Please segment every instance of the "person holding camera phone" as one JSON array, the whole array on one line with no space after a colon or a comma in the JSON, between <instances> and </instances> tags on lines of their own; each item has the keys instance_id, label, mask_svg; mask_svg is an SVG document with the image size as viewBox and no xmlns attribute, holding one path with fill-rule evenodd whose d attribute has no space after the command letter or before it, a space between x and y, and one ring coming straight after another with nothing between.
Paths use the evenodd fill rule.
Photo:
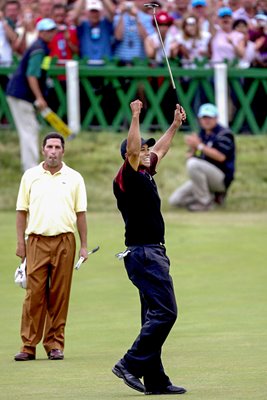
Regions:
<instances>
[{"instance_id":1,"label":"person holding camera phone","mask_svg":"<svg viewBox=\"0 0 267 400\"><path fill-rule=\"evenodd\" d=\"M16 32L18 36L13 46L14 51L20 55L22 55L34 42L38 37L38 32L35 26L35 22L33 10L31 6L32 5L28 5L23 8L23 10L21 24L16 28Z\"/></svg>"},{"instance_id":2,"label":"person holding camera phone","mask_svg":"<svg viewBox=\"0 0 267 400\"><path fill-rule=\"evenodd\" d=\"M151 15L143 11L143 1L139 0L134 1L122 1L117 8L117 13L114 18L114 31L115 41L114 56L119 59L121 65L131 65L134 58L144 59L146 55L144 47L144 42L146 37L154 32L153 19Z\"/></svg>"},{"instance_id":3,"label":"person holding camera phone","mask_svg":"<svg viewBox=\"0 0 267 400\"><path fill-rule=\"evenodd\" d=\"M57 26L57 32L49 44L50 54L51 57L57 57L60 64L64 63L68 59L72 59L75 54L78 54L79 50L79 44L78 40L77 31L75 25L71 24L71 20L67 18L67 10L65 5L59 3L54 5L52 9L52 19L56 22ZM65 75L58 78L61 80L65 80Z\"/></svg>"},{"instance_id":4,"label":"person holding camera phone","mask_svg":"<svg viewBox=\"0 0 267 400\"><path fill-rule=\"evenodd\" d=\"M78 54L79 50L79 45L77 33L77 30L74 24L71 24L71 20L72 19L68 18L67 11L65 5L59 3L54 5L52 9L52 19L56 22L57 26L57 32L51 41L49 45L50 50L50 56L54 57L58 57L59 62L62 63L62 60L72 59L75 54Z\"/></svg>"},{"instance_id":5,"label":"person holding camera phone","mask_svg":"<svg viewBox=\"0 0 267 400\"><path fill-rule=\"evenodd\" d=\"M78 55L79 51L79 44L76 26L73 24L71 19L68 14L66 6L63 4L59 3L53 5L52 12L52 18L55 22L57 26L57 31L49 44L49 51L50 49L49 57L57 57L57 65L65 65L66 61L72 59L74 55ZM48 94L48 101L52 108L52 109L57 110L60 102L58 98L55 93L55 88L53 87L49 87ZM62 88L65 93L66 91L66 74L58 75L58 79Z\"/></svg>"}]
</instances>

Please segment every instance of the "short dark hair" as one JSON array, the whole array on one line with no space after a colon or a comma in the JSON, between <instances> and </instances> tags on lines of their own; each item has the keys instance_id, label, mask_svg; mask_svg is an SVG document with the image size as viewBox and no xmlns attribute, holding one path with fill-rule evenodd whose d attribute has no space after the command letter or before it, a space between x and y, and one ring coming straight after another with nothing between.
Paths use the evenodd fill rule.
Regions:
<instances>
[{"instance_id":1,"label":"short dark hair","mask_svg":"<svg viewBox=\"0 0 267 400\"><path fill-rule=\"evenodd\" d=\"M63 9L66 13L67 9L67 8L64 4L60 3L55 3L57 4L54 4L52 8L52 12L54 12L56 10Z\"/></svg>"},{"instance_id":2,"label":"short dark hair","mask_svg":"<svg viewBox=\"0 0 267 400\"><path fill-rule=\"evenodd\" d=\"M43 142L43 148L44 148L46 144L49 139L59 139L61 142L63 149L65 148L65 142L64 138L60 134L55 132L50 132L52 133L47 134L44 139Z\"/></svg>"},{"instance_id":3,"label":"short dark hair","mask_svg":"<svg viewBox=\"0 0 267 400\"><path fill-rule=\"evenodd\" d=\"M234 20L232 28L234 29L240 24L244 24L242 25L248 26L248 24L246 20L241 18L239 19Z\"/></svg>"},{"instance_id":4,"label":"short dark hair","mask_svg":"<svg viewBox=\"0 0 267 400\"><path fill-rule=\"evenodd\" d=\"M22 8L21 7L20 1L16 0L6 0L6 1L3 6L3 10L6 10L6 6L7 6L11 4L13 5L13 4L18 6L18 8Z\"/></svg>"},{"instance_id":5,"label":"short dark hair","mask_svg":"<svg viewBox=\"0 0 267 400\"><path fill-rule=\"evenodd\" d=\"M142 138L141 139L141 146L147 144L148 147L153 147L156 142L157 141L153 138L146 139ZM124 139L122 143L121 142L121 146L120 150L122 158L124 159L126 158L127 146L127 139Z\"/></svg>"}]
</instances>

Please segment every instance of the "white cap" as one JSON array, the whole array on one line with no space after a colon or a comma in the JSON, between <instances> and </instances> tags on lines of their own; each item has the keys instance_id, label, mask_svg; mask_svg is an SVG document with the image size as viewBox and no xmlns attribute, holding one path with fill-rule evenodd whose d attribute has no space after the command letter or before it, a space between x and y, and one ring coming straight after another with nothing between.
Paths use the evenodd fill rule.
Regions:
<instances>
[{"instance_id":1,"label":"white cap","mask_svg":"<svg viewBox=\"0 0 267 400\"><path fill-rule=\"evenodd\" d=\"M49 18L42 18L36 25L37 32L38 31L48 31L53 30L57 28L57 26L54 20Z\"/></svg>"},{"instance_id":2,"label":"white cap","mask_svg":"<svg viewBox=\"0 0 267 400\"><path fill-rule=\"evenodd\" d=\"M86 9L89 10L93 10L102 11L103 7L101 0L87 0L86 3Z\"/></svg>"},{"instance_id":3,"label":"white cap","mask_svg":"<svg viewBox=\"0 0 267 400\"><path fill-rule=\"evenodd\" d=\"M255 16L255 19L260 20L267 21L267 16L266 14L262 12L258 12Z\"/></svg>"},{"instance_id":4,"label":"white cap","mask_svg":"<svg viewBox=\"0 0 267 400\"><path fill-rule=\"evenodd\" d=\"M218 115L218 111L217 107L213 104L209 103L204 103L206 104L201 105L198 112L198 117L200 118L205 117L216 118Z\"/></svg>"}]
</instances>

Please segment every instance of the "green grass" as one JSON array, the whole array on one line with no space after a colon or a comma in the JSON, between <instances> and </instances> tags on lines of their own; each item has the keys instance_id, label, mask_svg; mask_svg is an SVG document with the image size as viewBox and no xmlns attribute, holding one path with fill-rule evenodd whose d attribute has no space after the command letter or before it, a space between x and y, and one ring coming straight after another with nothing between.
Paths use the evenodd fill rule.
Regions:
<instances>
[{"instance_id":1,"label":"green grass","mask_svg":"<svg viewBox=\"0 0 267 400\"><path fill-rule=\"evenodd\" d=\"M237 174L228 196L226 208L207 213L193 214L178 210L170 210L167 200L172 191L185 180L185 147L182 134L178 134L156 177L161 197L166 223L167 250L171 260L173 277L179 308L179 317L164 347L163 358L166 370L176 384L184 385L188 390L185 398L196 400L267 400L266 373L267 369L266 322L266 266L267 178L266 159L267 153L266 136L237 136ZM25 363L14 363L13 357L20 347L19 333L21 309L25 291L15 286L12 278L19 259L15 255L16 238L15 231L15 205L19 182L21 178L18 138L14 132L4 131L0 137L0 227L0 284L1 300L0 304L1 326L0 357L0 400L37 400L68 399L91 400L141 398L141 394L130 389L111 373L111 368L129 347L137 334L140 325L138 293L128 280L122 263L116 260L114 254L123 249L123 225L116 208L112 192L112 180L121 163L118 146L126 134L98 133L81 133L73 142L67 142L65 161L84 175L88 194L89 248L100 244L101 250L89 258L87 264L74 273L72 293L66 335L65 361L61 362L48 361L42 346L38 346L36 361Z\"/></svg>"},{"instance_id":2,"label":"green grass","mask_svg":"<svg viewBox=\"0 0 267 400\"><path fill-rule=\"evenodd\" d=\"M88 195L88 211L115 211L115 204L112 192L112 180L121 163L119 148L121 142L126 134L106 133L94 133L82 132L74 141L67 142L65 160L69 165L82 173L86 183ZM267 210L267 170L266 166L267 152L267 134L257 136L237 136L237 166L236 179L230 189L227 201L227 211L262 211ZM0 137L0 188L0 210L14 210L19 183L21 175L18 138L14 132L2 131ZM163 160L156 178L162 200L162 206L164 211L170 210L168 199L173 190L187 179L185 169L185 154L186 150L182 134L177 134L167 157ZM158 138L159 134L152 135Z\"/></svg>"},{"instance_id":3,"label":"green grass","mask_svg":"<svg viewBox=\"0 0 267 400\"><path fill-rule=\"evenodd\" d=\"M183 398L195 400L267 400L266 374L267 368L267 355L266 336L267 324L266 281L267 277L266 260L266 232L267 212L249 213L219 212L196 214L177 212L165 212L167 248L179 307L179 317L164 347L163 359L166 370L174 383L184 385L189 391ZM1 379L0 400L40 400L65 399L94 400L143 398L141 394L130 389L111 373L111 368L129 347L137 334L139 327L139 302L137 292L128 280L122 263L115 258L115 253L123 249L123 227L121 219L117 212L101 213L88 212L89 240L90 247L100 244L100 251L89 258L79 271L74 271L72 293L66 333L65 361L49 362L40 343L38 347L36 361L21 363L13 361L13 357L20 347L19 329L22 302L25 292L14 284L13 275L18 262L15 252L15 212L0 212L0 256L1 272L0 283L1 301L0 305L1 325L0 358L0 373ZM176 396L163 396L168 400Z\"/></svg>"}]
</instances>

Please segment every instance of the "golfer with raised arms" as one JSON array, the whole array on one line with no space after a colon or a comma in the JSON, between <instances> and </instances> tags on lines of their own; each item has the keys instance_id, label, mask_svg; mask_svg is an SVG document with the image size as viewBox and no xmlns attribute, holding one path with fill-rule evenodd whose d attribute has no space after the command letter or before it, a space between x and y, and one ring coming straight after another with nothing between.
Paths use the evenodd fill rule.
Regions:
<instances>
[{"instance_id":1,"label":"golfer with raised arms","mask_svg":"<svg viewBox=\"0 0 267 400\"><path fill-rule=\"evenodd\" d=\"M141 312L142 326L139 334L132 346L112 370L117 377L122 378L127 385L134 389L147 395L174 394L182 394L186 392L185 388L173 385L164 370L161 358L162 347L177 317L177 308L172 279L169 273L170 264L164 244L164 221L160 209L161 203L153 176L159 163L169 150L174 135L186 117L184 109L178 103L175 110L173 122L165 133L157 142L152 138L145 140L140 135L139 117L142 109L142 101L136 100L130 104L132 117L127 139L121 143L121 155L125 160L114 181L114 193L117 200L117 204L125 223L125 243L128 249L123 253L125 266L129 278L139 291L141 303Z\"/></svg>"}]
</instances>

